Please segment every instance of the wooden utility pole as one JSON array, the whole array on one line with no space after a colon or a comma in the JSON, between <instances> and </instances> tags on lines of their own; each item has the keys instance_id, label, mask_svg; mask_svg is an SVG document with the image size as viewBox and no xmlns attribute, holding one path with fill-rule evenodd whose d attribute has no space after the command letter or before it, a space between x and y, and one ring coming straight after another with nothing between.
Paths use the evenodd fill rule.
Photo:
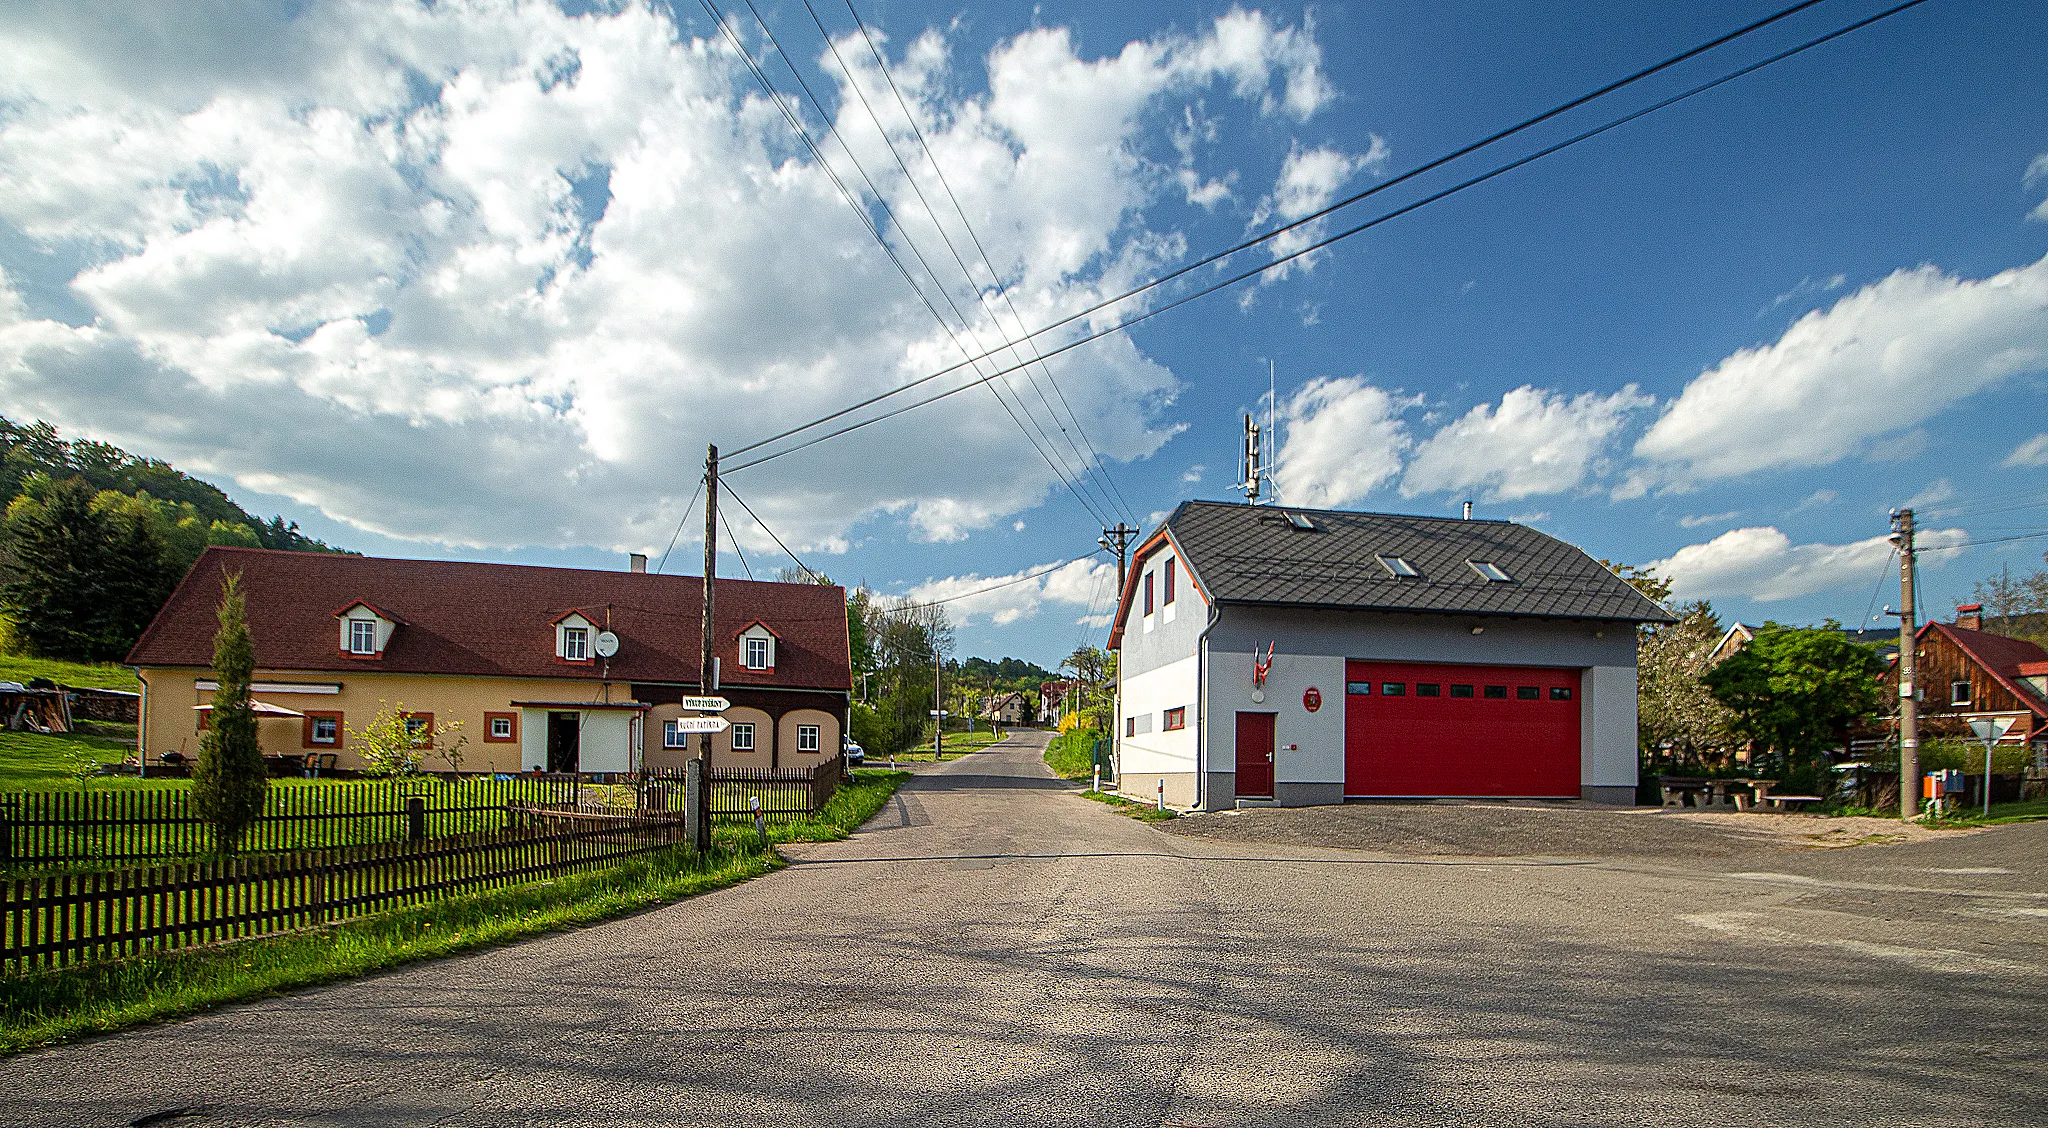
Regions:
<instances>
[{"instance_id":1,"label":"wooden utility pole","mask_svg":"<svg viewBox=\"0 0 2048 1128\"><path fill-rule=\"evenodd\" d=\"M1139 534L1140 530L1129 527L1126 523L1120 522L1113 528L1103 530L1103 534L1098 541L1101 546L1113 552L1117 562L1117 595L1121 599L1126 580L1127 562L1127 553L1129 542Z\"/></svg>"},{"instance_id":2,"label":"wooden utility pole","mask_svg":"<svg viewBox=\"0 0 2048 1128\"><path fill-rule=\"evenodd\" d=\"M1895 511L1891 538L1899 547L1901 566L1900 646L1898 664L1900 763L1900 797L1902 818L1910 820L1920 813L1920 777L1917 720L1916 603L1915 599L1916 557L1914 543L1915 525L1913 509L1908 508Z\"/></svg>"},{"instance_id":3,"label":"wooden utility pole","mask_svg":"<svg viewBox=\"0 0 2048 1128\"><path fill-rule=\"evenodd\" d=\"M933 712L934 718L934 763L942 762L942 737L945 712L942 688L943 653L937 644L936 632L933 637L934 653L934 681L935 699Z\"/></svg>"},{"instance_id":4,"label":"wooden utility pole","mask_svg":"<svg viewBox=\"0 0 2048 1128\"><path fill-rule=\"evenodd\" d=\"M719 475L717 446L711 443L707 449L705 468L706 506L702 589L700 655L700 695L711 696L717 693L715 630L715 582L717 562L716 531ZM705 842L698 843L700 850L708 845L711 808L710 800L714 734L707 732L700 735L699 753L701 780L699 791L699 826Z\"/></svg>"}]
</instances>

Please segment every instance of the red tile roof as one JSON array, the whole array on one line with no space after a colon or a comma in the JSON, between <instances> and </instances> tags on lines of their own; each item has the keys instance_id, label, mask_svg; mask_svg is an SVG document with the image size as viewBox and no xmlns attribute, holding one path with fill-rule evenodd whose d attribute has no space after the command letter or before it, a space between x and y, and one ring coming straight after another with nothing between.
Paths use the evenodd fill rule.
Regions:
<instances>
[{"instance_id":1,"label":"red tile roof","mask_svg":"<svg viewBox=\"0 0 2048 1128\"><path fill-rule=\"evenodd\" d=\"M2048 652L2034 642L1954 626L1950 624L1931 622L1922 627L1922 633L1936 631L1949 637L1965 655L1985 670L2034 713L2048 717L2048 704L2041 701L2015 680L2021 673L2021 665L2048 661Z\"/></svg>"},{"instance_id":2,"label":"red tile roof","mask_svg":"<svg viewBox=\"0 0 2048 1128\"><path fill-rule=\"evenodd\" d=\"M610 661L610 680L698 684L702 579L697 577L466 562L391 559L211 546L204 552L126 658L131 666L210 667L222 573L240 571L257 663L264 670L334 671L358 668L357 661L340 655L334 608L366 601L402 625L395 629L381 661L360 666L376 672L599 679L604 663L566 664L556 660L554 619L577 608L621 637L619 653ZM735 653L723 654L722 683L847 691L851 684L844 590L836 586L719 579L715 636L724 651L743 625L759 619L781 638L774 671L746 671Z\"/></svg>"}]
</instances>

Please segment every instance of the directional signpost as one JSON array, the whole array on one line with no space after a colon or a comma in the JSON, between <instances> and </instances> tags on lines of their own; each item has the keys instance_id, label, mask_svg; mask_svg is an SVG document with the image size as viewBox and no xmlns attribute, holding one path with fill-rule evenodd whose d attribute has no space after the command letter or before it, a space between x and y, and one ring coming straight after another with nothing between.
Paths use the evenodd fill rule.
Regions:
<instances>
[{"instance_id":1,"label":"directional signpost","mask_svg":"<svg viewBox=\"0 0 2048 1128\"><path fill-rule=\"evenodd\" d=\"M721 696L685 696L681 702L683 708L699 712L722 712L731 707L731 701Z\"/></svg>"},{"instance_id":2,"label":"directional signpost","mask_svg":"<svg viewBox=\"0 0 2048 1128\"><path fill-rule=\"evenodd\" d=\"M1989 818L1993 746L2006 735L2018 718L2013 716L1971 718L1968 723L1973 733L1984 747L1986 756L1985 763L1983 807L1984 817Z\"/></svg>"},{"instance_id":3,"label":"directional signpost","mask_svg":"<svg viewBox=\"0 0 2048 1128\"><path fill-rule=\"evenodd\" d=\"M675 721L677 732L688 734L710 734L724 732L730 727L731 722L721 716L706 716L702 717L684 717Z\"/></svg>"}]
</instances>

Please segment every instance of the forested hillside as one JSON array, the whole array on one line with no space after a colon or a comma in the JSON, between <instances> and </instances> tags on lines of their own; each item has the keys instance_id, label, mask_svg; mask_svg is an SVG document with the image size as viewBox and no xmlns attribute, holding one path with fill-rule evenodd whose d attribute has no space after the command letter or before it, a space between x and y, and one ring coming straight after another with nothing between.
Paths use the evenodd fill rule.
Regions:
<instances>
[{"instance_id":1,"label":"forested hillside","mask_svg":"<svg viewBox=\"0 0 2048 1128\"><path fill-rule=\"evenodd\" d=\"M247 513L217 488L159 460L139 458L109 443L65 439L48 423L21 425L0 417L0 589L0 611L6 617L5 648L12 652L86 661L119 660L179 580L207 545L236 545L302 551L342 551L305 535L279 515L267 521Z\"/></svg>"}]
</instances>

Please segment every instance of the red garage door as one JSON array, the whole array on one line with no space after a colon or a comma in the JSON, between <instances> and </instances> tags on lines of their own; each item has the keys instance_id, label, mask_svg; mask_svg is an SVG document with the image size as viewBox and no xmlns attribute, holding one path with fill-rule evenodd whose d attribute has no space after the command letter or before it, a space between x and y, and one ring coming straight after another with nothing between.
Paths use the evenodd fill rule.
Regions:
<instances>
[{"instance_id":1,"label":"red garage door","mask_svg":"<svg viewBox=\"0 0 2048 1128\"><path fill-rule=\"evenodd\" d=\"M1580 672L1575 669L1347 661L1346 726L1346 794L1352 796L1468 796L1577 797L1580 793Z\"/></svg>"}]
</instances>

